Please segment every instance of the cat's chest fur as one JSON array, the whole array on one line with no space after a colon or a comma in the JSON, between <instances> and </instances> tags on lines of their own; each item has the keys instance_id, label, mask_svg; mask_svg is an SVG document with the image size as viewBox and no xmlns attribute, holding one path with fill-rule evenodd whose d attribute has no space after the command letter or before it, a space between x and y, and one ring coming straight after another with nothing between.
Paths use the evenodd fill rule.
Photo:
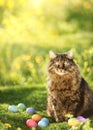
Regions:
<instances>
[{"instance_id":1,"label":"cat's chest fur","mask_svg":"<svg viewBox=\"0 0 93 130\"><path fill-rule=\"evenodd\" d=\"M58 76L58 79L54 80L50 78L49 78L47 82L48 92L50 96L50 98L57 100L56 101L60 100L61 102L65 102L65 106L66 104L66 103L75 101L76 100L80 100L80 95L79 97L80 93L80 87L79 82L76 81L78 80L73 80L70 78L65 77L67 78L59 78Z\"/></svg>"},{"instance_id":2,"label":"cat's chest fur","mask_svg":"<svg viewBox=\"0 0 93 130\"><path fill-rule=\"evenodd\" d=\"M56 77L56 79L52 79L49 77L48 76L47 84L48 90L51 92L55 91L58 93L62 92L60 93L66 92L77 91L77 89L78 89L80 85L78 81L78 79L71 80L73 79L71 78L64 77L66 78L62 77Z\"/></svg>"}]
</instances>

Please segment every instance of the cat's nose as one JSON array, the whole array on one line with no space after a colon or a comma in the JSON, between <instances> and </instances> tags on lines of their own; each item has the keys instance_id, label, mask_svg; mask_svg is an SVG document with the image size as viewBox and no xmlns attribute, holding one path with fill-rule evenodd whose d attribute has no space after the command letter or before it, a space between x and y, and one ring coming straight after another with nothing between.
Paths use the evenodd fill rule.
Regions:
<instances>
[{"instance_id":1,"label":"cat's nose","mask_svg":"<svg viewBox=\"0 0 93 130\"><path fill-rule=\"evenodd\" d=\"M64 69L65 65L63 64L58 64L58 68L60 69Z\"/></svg>"},{"instance_id":2,"label":"cat's nose","mask_svg":"<svg viewBox=\"0 0 93 130\"><path fill-rule=\"evenodd\" d=\"M58 68L61 69L62 69L62 65L58 65Z\"/></svg>"},{"instance_id":3,"label":"cat's nose","mask_svg":"<svg viewBox=\"0 0 93 130\"><path fill-rule=\"evenodd\" d=\"M65 65L63 63L61 66L61 69L64 69L65 67Z\"/></svg>"}]
</instances>

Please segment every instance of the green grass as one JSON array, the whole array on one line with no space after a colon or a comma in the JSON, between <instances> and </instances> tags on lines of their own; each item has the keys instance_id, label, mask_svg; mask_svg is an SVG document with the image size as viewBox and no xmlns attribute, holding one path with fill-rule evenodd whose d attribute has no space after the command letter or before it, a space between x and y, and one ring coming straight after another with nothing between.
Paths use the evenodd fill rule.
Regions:
<instances>
[{"instance_id":1,"label":"green grass","mask_svg":"<svg viewBox=\"0 0 93 130\"><path fill-rule=\"evenodd\" d=\"M28 107L32 107L31 106L35 108L36 113L40 114L42 117L46 117L49 118L50 124L49 125L49 126L45 128L41 128L37 127L37 130L41 129L44 130L57 130L61 129L64 130L68 130L68 126L66 122L60 123L54 123L50 117L48 117L47 113L46 112L47 96L47 92L45 86L39 85L32 85L34 86L28 85L30 86L18 86L4 87L0 87L0 120L3 124L7 123L11 124L12 128L10 129L15 130L19 127L23 129L21 130L28 130L27 126L25 124L26 120L30 118L31 118L32 115L28 114L24 111L20 111L16 113L9 112L8 110L8 106L11 105L16 105L21 102L25 104L27 108Z\"/></svg>"},{"instance_id":2,"label":"green grass","mask_svg":"<svg viewBox=\"0 0 93 130\"><path fill-rule=\"evenodd\" d=\"M21 128L23 130L28 130L31 128L28 128L25 124L27 120L28 119L32 117L32 115L26 113L26 111L18 110L20 111L16 113L10 112L8 110L8 106L11 105L16 105L16 107L19 103L23 103L27 106L25 107L34 107L36 112L37 113L41 115L43 117L47 117L49 120L49 126L45 127L37 127L36 130L69 130L70 128L67 123L68 122L64 122L56 123L48 116L46 112L47 96L47 92L45 86L46 85L26 85L22 86L20 86L0 87L0 123L0 130L6 130L8 129L3 129L3 128L5 125L7 123L11 125L11 128L9 129L8 130L18 130L16 129ZM92 130L93 126L93 120L92 118L88 120L87 123L83 124L80 124L76 130L88 130L86 129ZM73 128L72 130L74 130Z\"/></svg>"}]
</instances>

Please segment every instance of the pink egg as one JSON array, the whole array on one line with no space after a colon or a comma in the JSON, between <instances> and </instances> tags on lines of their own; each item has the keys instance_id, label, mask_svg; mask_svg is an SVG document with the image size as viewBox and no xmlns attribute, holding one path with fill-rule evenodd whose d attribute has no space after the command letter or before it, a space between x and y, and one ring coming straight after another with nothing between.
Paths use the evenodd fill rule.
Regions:
<instances>
[{"instance_id":1,"label":"pink egg","mask_svg":"<svg viewBox=\"0 0 93 130\"><path fill-rule=\"evenodd\" d=\"M32 120L34 119L29 119L26 121L26 125L30 128L35 127L37 127L37 125L36 121Z\"/></svg>"}]
</instances>

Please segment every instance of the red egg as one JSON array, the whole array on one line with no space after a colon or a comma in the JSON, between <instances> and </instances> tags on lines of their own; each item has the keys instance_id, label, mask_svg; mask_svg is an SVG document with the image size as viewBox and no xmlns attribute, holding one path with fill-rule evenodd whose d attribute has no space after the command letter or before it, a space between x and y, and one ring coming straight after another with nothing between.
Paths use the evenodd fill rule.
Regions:
<instances>
[{"instance_id":1,"label":"red egg","mask_svg":"<svg viewBox=\"0 0 93 130\"><path fill-rule=\"evenodd\" d=\"M29 128L36 127L37 127L37 122L32 119L28 119L26 122L26 124Z\"/></svg>"}]
</instances>

